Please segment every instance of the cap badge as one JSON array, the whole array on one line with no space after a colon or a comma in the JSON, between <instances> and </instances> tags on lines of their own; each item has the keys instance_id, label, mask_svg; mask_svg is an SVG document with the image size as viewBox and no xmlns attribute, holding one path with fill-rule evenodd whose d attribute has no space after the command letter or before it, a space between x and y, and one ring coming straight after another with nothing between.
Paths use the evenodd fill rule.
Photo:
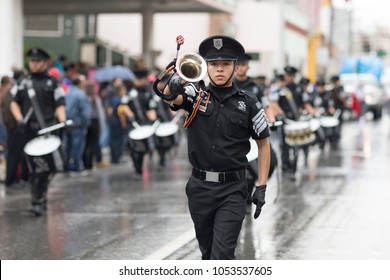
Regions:
<instances>
[{"instance_id":1,"label":"cap badge","mask_svg":"<svg viewBox=\"0 0 390 280\"><path fill-rule=\"evenodd\" d=\"M213 44L216 49L219 50L223 47L223 42L221 38L219 39L213 39Z\"/></svg>"}]
</instances>

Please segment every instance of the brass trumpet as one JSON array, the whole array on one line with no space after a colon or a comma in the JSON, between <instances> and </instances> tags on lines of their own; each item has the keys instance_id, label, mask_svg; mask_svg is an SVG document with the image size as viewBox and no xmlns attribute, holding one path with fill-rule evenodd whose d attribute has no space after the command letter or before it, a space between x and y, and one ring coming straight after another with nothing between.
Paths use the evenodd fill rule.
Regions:
<instances>
[{"instance_id":1,"label":"brass trumpet","mask_svg":"<svg viewBox=\"0 0 390 280\"><path fill-rule=\"evenodd\" d=\"M184 80L191 83L200 81L206 76L207 72L207 65L205 60L199 55L195 53L184 53L179 56L176 62L176 67L178 75Z\"/></svg>"},{"instance_id":2,"label":"brass trumpet","mask_svg":"<svg viewBox=\"0 0 390 280\"><path fill-rule=\"evenodd\" d=\"M165 100L170 101L174 100L177 96L177 94L166 96L158 89L157 84L167 75L173 71L174 72L168 80L167 84L176 72L182 80L182 84L183 86L188 83L192 83L197 82L201 80L206 76L207 72L207 64L205 60L199 55L195 53L188 52L182 54L168 65L165 70L161 72L159 76L156 79L153 84L153 88L156 94ZM165 84L164 88L167 86Z\"/></svg>"}]
</instances>

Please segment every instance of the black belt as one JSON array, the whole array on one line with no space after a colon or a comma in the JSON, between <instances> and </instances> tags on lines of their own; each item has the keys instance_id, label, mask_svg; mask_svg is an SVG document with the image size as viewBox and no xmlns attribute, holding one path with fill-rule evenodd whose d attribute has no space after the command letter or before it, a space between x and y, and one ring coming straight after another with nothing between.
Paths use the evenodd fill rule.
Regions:
<instances>
[{"instance_id":1,"label":"black belt","mask_svg":"<svg viewBox=\"0 0 390 280\"><path fill-rule=\"evenodd\" d=\"M241 180L246 178L246 169L234 171L220 172L214 172L201 170L194 168L192 170L192 176L201 180L209 182L231 182Z\"/></svg>"}]
</instances>

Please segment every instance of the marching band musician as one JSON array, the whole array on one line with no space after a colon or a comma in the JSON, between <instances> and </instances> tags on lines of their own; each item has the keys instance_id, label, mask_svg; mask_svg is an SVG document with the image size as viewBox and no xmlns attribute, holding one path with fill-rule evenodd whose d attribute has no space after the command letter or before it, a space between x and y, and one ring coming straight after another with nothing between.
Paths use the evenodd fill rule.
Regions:
<instances>
[{"instance_id":1,"label":"marching band musician","mask_svg":"<svg viewBox=\"0 0 390 280\"><path fill-rule=\"evenodd\" d=\"M265 196L270 160L270 152L268 123L263 109L259 101L252 95L240 90L233 81L237 58L244 54L245 50L239 42L229 36L217 35L204 39L199 46L199 53L206 61L210 83L206 88L203 81L199 81L200 91L187 90L191 85L184 88L177 77L173 77L164 91L165 97L174 94L179 94L170 104L172 110L185 109L189 114L184 124L187 128L188 150L189 160L193 168L186 187L190 213L195 227L196 236L203 259L235 259L235 250L242 223L245 217L247 196L246 172L247 164L246 156L250 148L249 140L251 136L256 140L258 147L258 177L256 189L253 194L253 203L257 206L254 217L258 217L265 202Z\"/></svg>"},{"instance_id":2,"label":"marching band musician","mask_svg":"<svg viewBox=\"0 0 390 280\"><path fill-rule=\"evenodd\" d=\"M129 128L127 120L129 118L133 118L134 114L127 104L127 99L126 95L127 91L125 85L118 85L113 93L110 97L110 101L108 107L107 113L110 130L110 141L111 163L115 164L119 164L124 149L127 143L127 135Z\"/></svg>"},{"instance_id":3,"label":"marching band musician","mask_svg":"<svg viewBox=\"0 0 390 280\"><path fill-rule=\"evenodd\" d=\"M180 137L180 131L173 136L173 144L171 141L167 141L161 140L157 137L155 142L156 146L159 156L159 163L160 167L165 166L166 156L169 150L174 146L178 145ZM180 115L175 115L179 112L173 112L170 108L168 104L162 99L158 96L156 94L154 98L157 104L157 118L162 122L171 122L175 116L180 118ZM166 82L168 81L169 76L165 76L161 83L158 84L159 90L162 91Z\"/></svg>"},{"instance_id":4,"label":"marching band musician","mask_svg":"<svg viewBox=\"0 0 390 280\"><path fill-rule=\"evenodd\" d=\"M334 101L332 97L330 92L325 89L326 83L322 80L318 80L315 84L315 88L313 92L313 105L316 110L321 111L322 111L324 116L332 116L335 114L336 110L334 105ZM334 132L336 131L331 131L333 132L331 136L327 137L330 142L331 146L335 145L337 141L337 137L335 133ZM326 142L327 139L323 139L320 143L320 148L323 150L325 146Z\"/></svg>"},{"instance_id":5,"label":"marching band musician","mask_svg":"<svg viewBox=\"0 0 390 280\"><path fill-rule=\"evenodd\" d=\"M24 145L29 141L37 136L37 132L44 125L51 125L57 122L65 122L66 120L64 92L60 84L55 78L48 75L47 71L49 55L45 50L38 48L31 48L27 54L29 61L29 66L30 74L11 89L13 96L13 100L11 103L11 111L17 121L19 126L24 128ZM31 206L27 208L27 213L36 216L41 216L46 209L47 205L47 193L49 181L54 174L51 170L50 172L38 173L33 172L30 175L32 200ZM26 123L22 120L27 114L31 107L34 112ZM35 92L35 100L29 96ZM34 103L39 105L34 109Z\"/></svg>"},{"instance_id":6,"label":"marching band musician","mask_svg":"<svg viewBox=\"0 0 390 280\"><path fill-rule=\"evenodd\" d=\"M272 108L275 112L279 118L285 118L296 121L299 117L299 111L292 92L287 86L286 80L284 75L278 75L276 78L276 84L270 88L270 92L269 96ZM296 149L292 149L293 158L290 155L290 147L286 144L283 129L281 129L281 136L280 145L282 166L282 170L292 175L296 173L297 156L298 154Z\"/></svg>"},{"instance_id":7,"label":"marching band musician","mask_svg":"<svg viewBox=\"0 0 390 280\"><path fill-rule=\"evenodd\" d=\"M340 140L343 121L343 113L345 109L347 100L346 98L346 94L342 85L341 86L340 78L338 75L334 75L330 78L331 88L330 90L331 96L334 102L334 106L336 110L340 110L340 114L338 118L339 122L339 124L337 127L335 134L335 140Z\"/></svg>"},{"instance_id":8,"label":"marching band musician","mask_svg":"<svg viewBox=\"0 0 390 280\"><path fill-rule=\"evenodd\" d=\"M310 81L308 78L304 77L303 76L299 82L303 106L303 109L307 111L307 113L313 115L317 113L319 111L312 105L313 101L313 92L309 91Z\"/></svg>"},{"instance_id":9,"label":"marching band musician","mask_svg":"<svg viewBox=\"0 0 390 280\"><path fill-rule=\"evenodd\" d=\"M157 103L154 97L150 83L147 79L148 75L148 69L136 69L132 71L135 73L134 85L128 93L129 101L129 105L134 114L135 121L140 125L144 125L152 123L157 120ZM137 145L138 144L130 139L129 138L129 142L131 157L133 161L137 177L138 176L142 175L144 158L145 154L153 152L149 150Z\"/></svg>"}]
</instances>

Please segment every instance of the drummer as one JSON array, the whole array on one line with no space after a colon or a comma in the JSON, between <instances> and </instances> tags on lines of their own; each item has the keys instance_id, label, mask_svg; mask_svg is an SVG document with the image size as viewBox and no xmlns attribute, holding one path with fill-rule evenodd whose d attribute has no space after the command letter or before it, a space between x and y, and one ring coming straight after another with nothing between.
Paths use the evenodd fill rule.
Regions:
<instances>
[{"instance_id":1,"label":"drummer","mask_svg":"<svg viewBox=\"0 0 390 280\"><path fill-rule=\"evenodd\" d=\"M154 98L157 104L157 118L162 122L171 122L176 114L177 121L180 122L180 114L171 110L170 111L169 105L165 102L159 96L155 95ZM165 166L166 156L168 152L171 148L179 143L180 135L179 136L180 131L178 131L173 135L174 142L170 141L172 145L167 145L163 142L167 141L160 141L157 137L156 142L156 148L158 152L159 156L159 163L160 167ZM158 84L159 90L163 91L165 85L169 79L168 75L163 78L161 83Z\"/></svg>"},{"instance_id":2,"label":"drummer","mask_svg":"<svg viewBox=\"0 0 390 280\"><path fill-rule=\"evenodd\" d=\"M279 119L288 119L292 120L297 121L299 117L299 109L295 101L294 96L290 89L287 86L286 75L278 75L276 78L276 85L270 89L270 93L269 96L272 108L276 112ZM281 152L282 167L282 171L293 175L295 174L296 168L297 158L298 154L296 149L290 148L286 143L284 138L284 134L283 130L281 130L279 143ZM290 150L292 149L293 159L290 155ZM291 69L287 68L288 71L292 71ZM291 81L290 84L291 87Z\"/></svg>"},{"instance_id":3,"label":"drummer","mask_svg":"<svg viewBox=\"0 0 390 280\"><path fill-rule=\"evenodd\" d=\"M302 101L303 107L306 112L311 115L316 115L314 114L318 113L318 109L313 106L313 93L310 88L310 80L303 76L299 82L299 89L301 92Z\"/></svg>"},{"instance_id":4,"label":"drummer","mask_svg":"<svg viewBox=\"0 0 390 280\"><path fill-rule=\"evenodd\" d=\"M325 89L325 82L322 80L318 80L315 85L315 88L313 94L313 106L325 116L332 116L335 114L336 110L334 106L334 101L332 97L330 92ZM335 133L335 130L333 130L330 136L331 137L327 136L327 139L324 139L320 144L320 148L323 150L325 146L326 140L329 140L331 145L333 146L336 142L337 138Z\"/></svg>"},{"instance_id":5,"label":"drummer","mask_svg":"<svg viewBox=\"0 0 390 280\"><path fill-rule=\"evenodd\" d=\"M319 111L319 110L324 112L322 113L327 116L332 116L335 112L334 102L331 95L329 91L326 91L325 87L326 83L322 80L318 80L315 85L315 88L313 92L313 105L315 109Z\"/></svg>"},{"instance_id":6,"label":"drummer","mask_svg":"<svg viewBox=\"0 0 390 280\"><path fill-rule=\"evenodd\" d=\"M131 109L134 113L135 121L140 125L144 125L154 123L157 119L157 103L154 98L154 94L150 83L147 78L148 78L149 70L142 68L138 68L133 70L135 77L134 82L133 80L134 85L128 93L129 101L129 105ZM129 142L131 157L133 161L137 177L141 175L143 171L143 167L144 157L146 153L150 153L152 156L152 150L145 150L143 151L136 148L136 144L129 138Z\"/></svg>"},{"instance_id":7,"label":"drummer","mask_svg":"<svg viewBox=\"0 0 390 280\"><path fill-rule=\"evenodd\" d=\"M13 100L11 103L11 111L18 123L19 128L24 130L24 145L29 141L37 136L37 131L45 126L51 125L57 122L65 122L66 120L64 92L59 82L53 77L49 76L47 72L50 56L46 51L40 48L31 48L27 54L30 74L11 89ZM31 204L27 209L27 213L33 216L41 216L46 209L47 205L47 193L49 180L53 175L53 173L46 173L36 174L32 173L30 177L31 185L31 196L32 194ZM30 99L29 95L32 90L35 91L38 108L34 108ZM23 120L26 116L31 107L35 111L26 122Z\"/></svg>"}]
</instances>

